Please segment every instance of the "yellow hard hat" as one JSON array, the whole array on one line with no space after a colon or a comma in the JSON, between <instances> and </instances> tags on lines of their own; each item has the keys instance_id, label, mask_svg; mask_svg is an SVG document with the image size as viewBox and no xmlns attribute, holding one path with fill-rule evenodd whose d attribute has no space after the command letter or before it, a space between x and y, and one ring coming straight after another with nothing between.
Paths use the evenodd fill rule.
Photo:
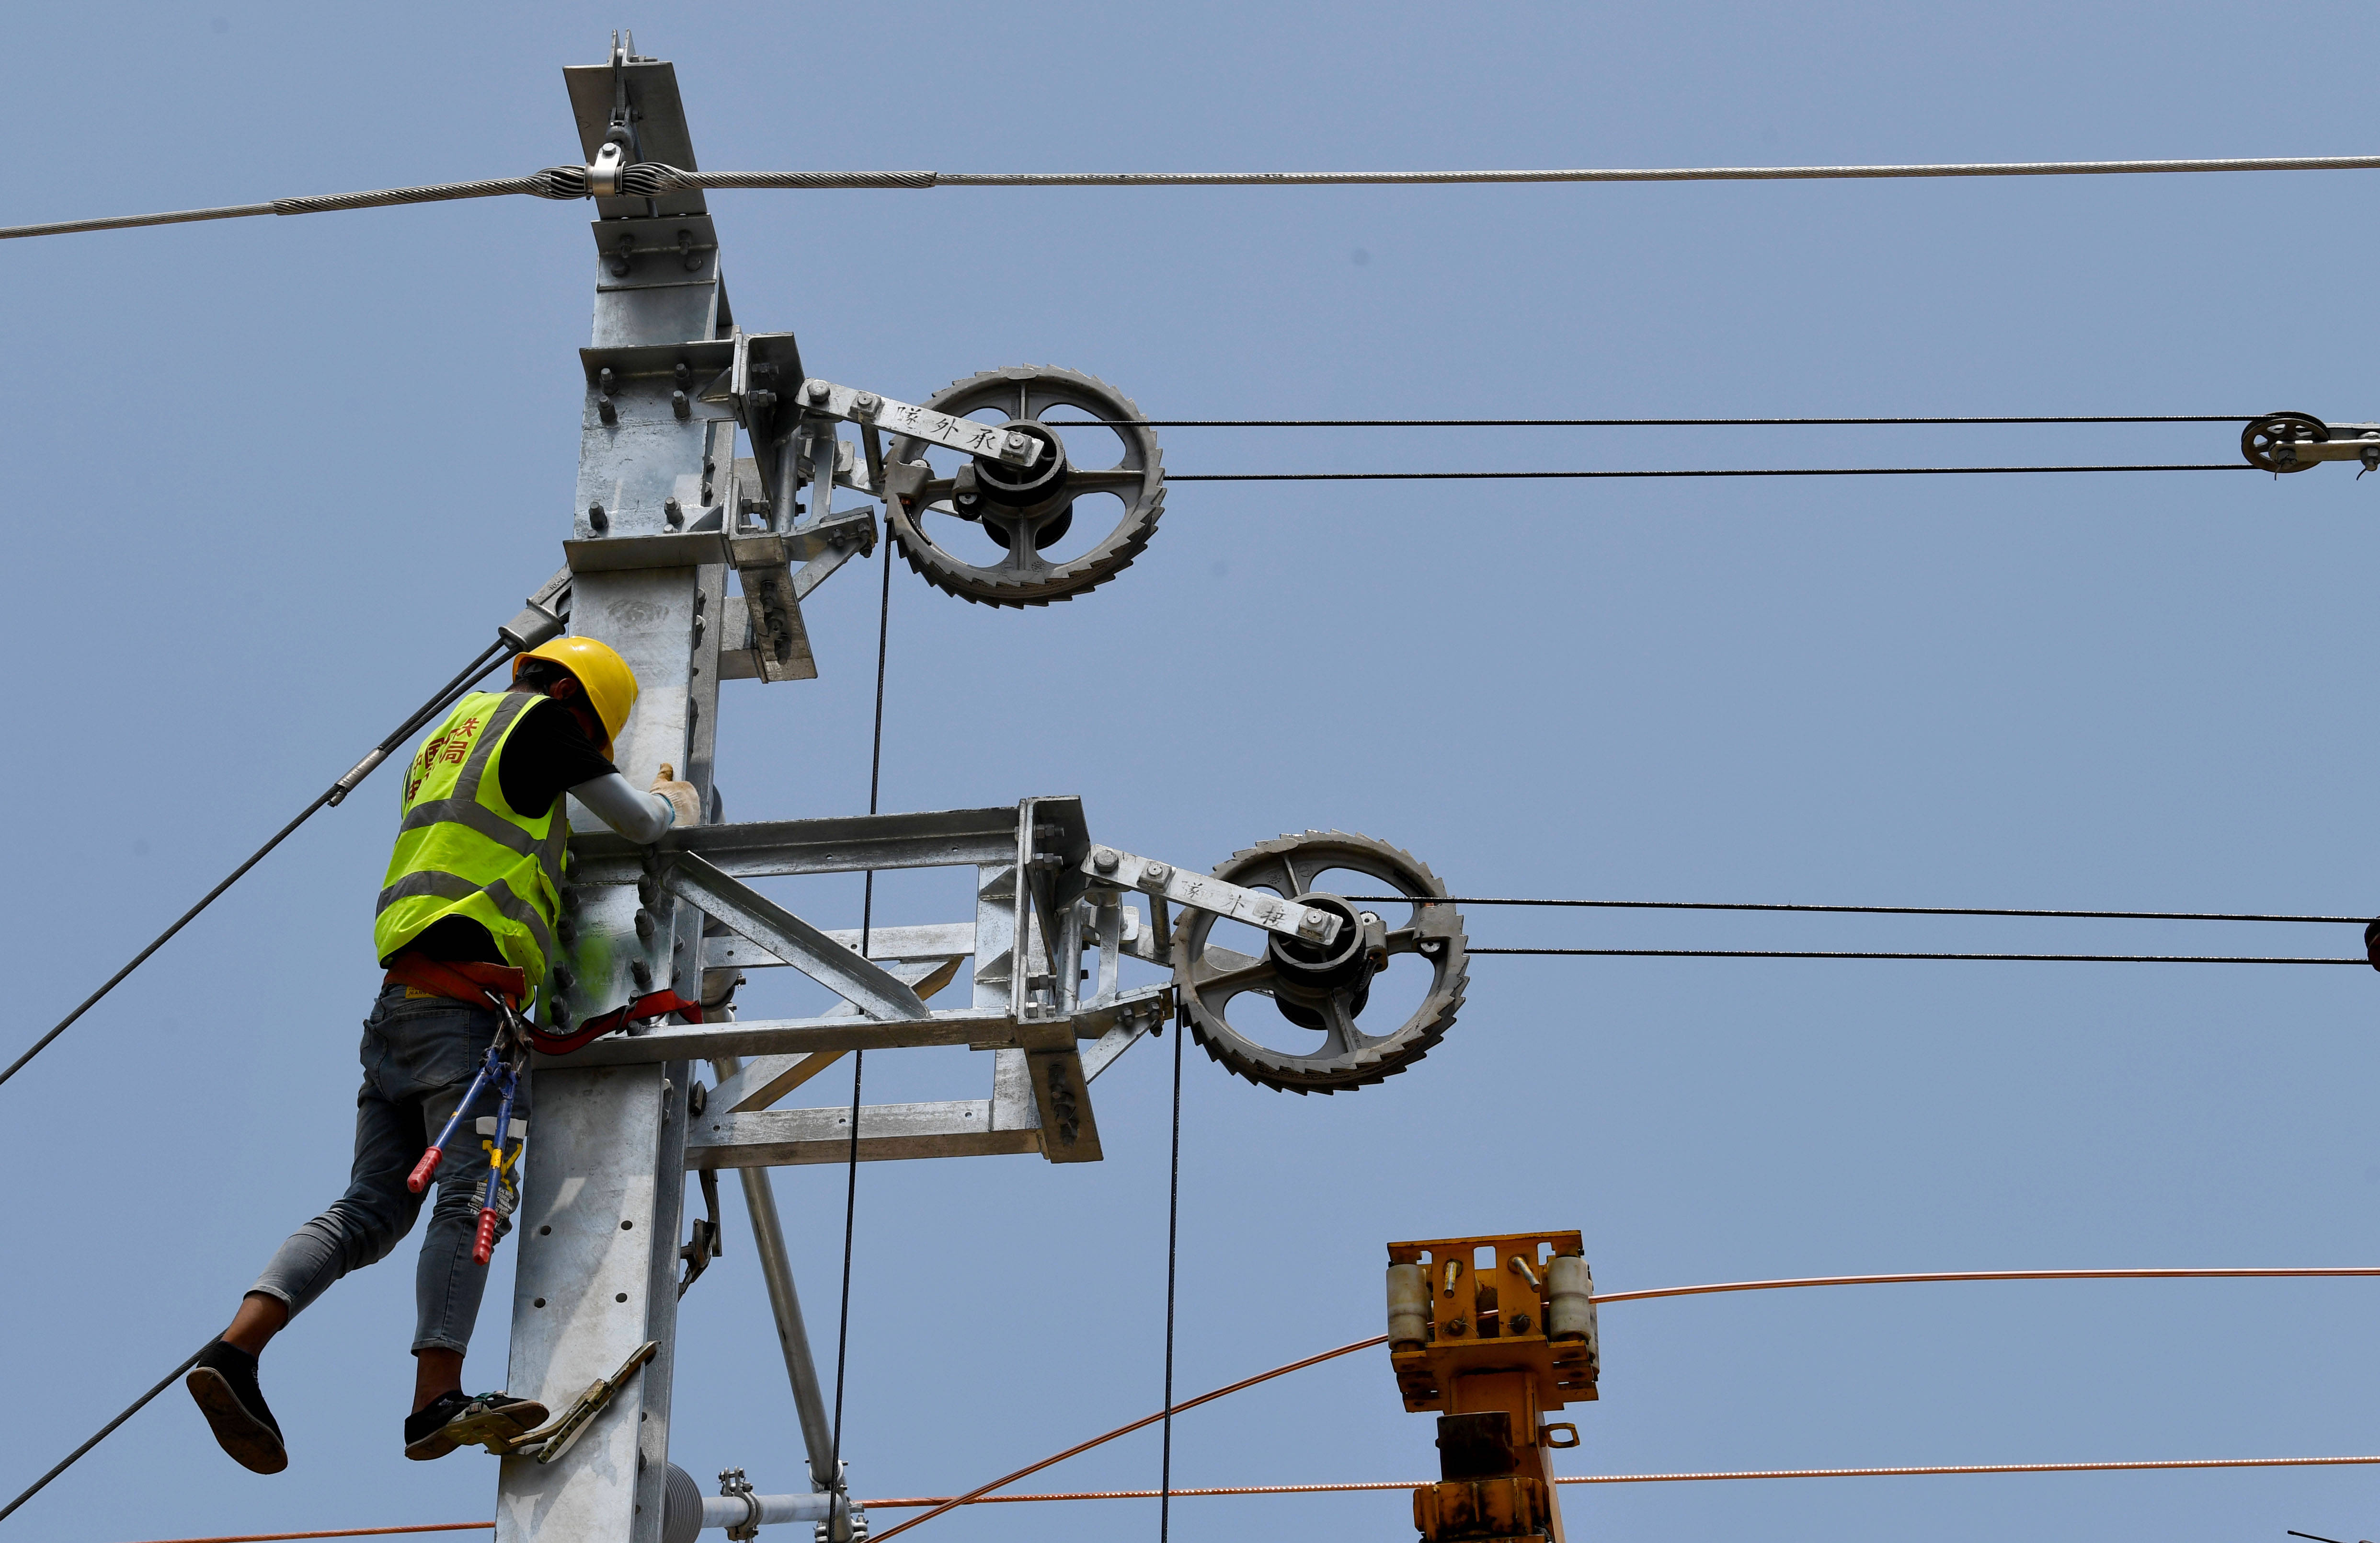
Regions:
<instances>
[{"instance_id":1,"label":"yellow hard hat","mask_svg":"<svg viewBox=\"0 0 2380 1543\"><path fill-rule=\"evenodd\" d=\"M551 661L569 671L579 684L603 728L603 742L597 749L609 759L613 753L613 742L625 725L639 692L634 673L617 651L601 640L582 636L563 636L551 640L516 658L513 671L516 678L526 659L538 658Z\"/></svg>"}]
</instances>

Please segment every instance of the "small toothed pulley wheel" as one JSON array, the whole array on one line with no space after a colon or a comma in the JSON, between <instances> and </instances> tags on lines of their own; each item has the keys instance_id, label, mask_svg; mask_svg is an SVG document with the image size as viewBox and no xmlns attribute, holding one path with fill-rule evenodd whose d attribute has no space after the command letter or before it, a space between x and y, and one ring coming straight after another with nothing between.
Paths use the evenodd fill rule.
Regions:
<instances>
[{"instance_id":1,"label":"small toothed pulley wheel","mask_svg":"<svg viewBox=\"0 0 2380 1543\"><path fill-rule=\"evenodd\" d=\"M2310 458L2301 459L2290 449L2294 444L2326 442L2330 437L2329 427L2320 419L2298 412L2277 412L2252 420L2243 431L2240 443L2244 457L2254 467L2277 474L2308 470L2316 463Z\"/></svg>"},{"instance_id":2,"label":"small toothed pulley wheel","mask_svg":"<svg viewBox=\"0 0 2380 1543\"><path fill-rule=\"evenodd\" d=\"M929 462L934 471L917 499L893 501L888 522L907 563L930 584L972 601L1022 607L1062 601L1097 587L1125 568L1148 544L1161 513L1164 491L1160 455L1154 432L1131 399L1094 377L1054 367L1020 366L978 375L944 388L923 404L935 412L997 422L1005 434L1023 434L1044 447L1030 468L986 456L965 459L910 436L895 436L887 450L894 460ZM1095 541L1070 540L1082 515L1087 530L1116 504L1121 506L1114 528Z\"/></svg>"},{"instance_id":3,"label":"small toothed pulley wheel","mask_svg":"<svg viewBox=\"0 0 2380 1543\"><path fill-rule=\"evenodd\" d=\"M1172 943L1176 992L1196 1038L1210 1057L1252 1082L1281 1090L1326 1093L1378 1083L1421 1059L1452 1023L1468 981L1463 918L1428 867L1388 843L1347 832L1306 832L1243 850L1214 870L1216 877L1245 888L1267 890L1340 917L1342 925L1330 945L1266 932L1259 954L1243 954L1212 942L1215 913L1185 910ZM1429 979L1417 1005L1398 1024L1366 1017L1378 971L1402 955L1426 964ZM1361 875L1363 889L1342 883L1353 894L1402 896L1393 903L1322 893L1315 884L1325 872Z\"/></svg>"}]
</instances>

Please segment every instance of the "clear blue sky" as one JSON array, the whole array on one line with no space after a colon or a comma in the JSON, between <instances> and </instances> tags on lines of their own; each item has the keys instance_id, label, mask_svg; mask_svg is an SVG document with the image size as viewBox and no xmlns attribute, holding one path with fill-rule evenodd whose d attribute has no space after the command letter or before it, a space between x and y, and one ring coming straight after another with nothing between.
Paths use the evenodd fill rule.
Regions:
<instances>
[{"instance_id":1,"label":"clear blue sky","mask_svg":"<svg viewBox=\"0 0 2380 1543\"><path fill-rule=\"evenodd\" d=\"M2371 623L2380 489L2338 467L2280 481L2244 476L1176 489L1148 555L1111 589L1044 613L986 612L894 576L885 807L927 809L1079 791L1102 838L1200 867L1282 831L1337 826L1396 841L1470 893L2370 913ZM706 167L1016 169L1391 168L2152 157L2370 152L2373 18L2362 8L2187 5L844 7L306 6L218 3L19 12L7 222L525 173L576 153L558 69L601 59L613 25L676 65ZM2374 174L1857 184L715 195L738 320L797 332L811 370L913 400L978 369L1050 361L1109 378L1157 417L2309 412L2380 419L2369 374ZM1180 1386L1191 1392L1378 1330L1390 1239L1578 1226L1605 1288L1853 1270L2370 1263L2374 979L2354 969L1482 960L1446 1044L1391 1085L1325 1100L1256 1090L1192 1053L1184 1117ZM9 1047L29 1039L443 679L556 564L570 496L591 268L584 209L516 200L25 241L0 249L0 487L13 507L0 626L16 770ZM1 1095L10 1359L0 1493L12 1493L219 1325L273 1245L340 1187L394 785L382 779L311 826ZM2369 1282L1890 1287L1612 1306L1576 1472L2374 1452ZM1159 1398L1169 1042L1137 1050L1096 1087L1108 1161L874 1164L862 1172L846 1451L861 1495L949 1492L1155 1408ZM492 1467L401 1461L412 1245L306 1315L265 1363L294 1463L269 1480L233 1468L176 1391L6 1525L13 1536L108 1540L488 1516ZM2371 1469L1592 1488L1564 1496L1572 1537L2247 1540L2373 1530ZM1167 432L1175 471L2226 459L2233 430ZM863 565L812 603L820 681L728 687L719 777L737 819L863 808L877 574ZM1475 942L2354 953L2353 929L1471 912ZM1422 1477L1435 1452L1373 1354L1184 1416L1174 1472L1187 1485ZM686 1302L676 1460L799 1488L799 1442L740 1215L723 1260ZM1407 1536L1396 1494L1181 1502L1177 1537ZM814 1325L832 1324L842 1173L779 1175ZM1153 1533L1141 1504L964 1513L933 1524L950 1540ZM870 1093L914 1098L973 1084L959 1051L870 1064ZM1061 1488L1153 1483L1153 1435L1050 1473ZM506 1262L466 1379L500 1375ZM784 892L822 925L856 921L856 886ZM953 895L892 885L885 920L941 920Z\"/></svg>"}]
</instances>

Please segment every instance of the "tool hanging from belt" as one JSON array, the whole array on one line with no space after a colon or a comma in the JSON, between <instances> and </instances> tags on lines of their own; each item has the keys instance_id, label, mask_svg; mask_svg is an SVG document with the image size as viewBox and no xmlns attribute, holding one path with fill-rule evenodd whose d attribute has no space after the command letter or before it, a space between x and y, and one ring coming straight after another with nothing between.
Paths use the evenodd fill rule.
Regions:
<instances>
[{"instance_id":1,"label":"tool hanging from belt","mask_svg":"<svg viewBox=\"0 0 2380 1543\"><path fill-rule=\"evenodd\" d=\"M482 1267L491 1261L501 1215L499 1205L504 1184L516 1170L526 1147L527 1123L514 1120L512 1112L519 1094L519 1075L526 1063L528 1051L521 1030L526 1027L511 998L483 988L482 997L499 1012L499 1027L468 1090L407 1178L407 1189L419 1195L427 1188L455 1133L484 1090L493 1087L499 1103L493 1119L480 1117L477 1126L488 1138L481 1144L489 1158L489 1170L476 1232L473 1259Z\"/></svg>"}]
</instances>

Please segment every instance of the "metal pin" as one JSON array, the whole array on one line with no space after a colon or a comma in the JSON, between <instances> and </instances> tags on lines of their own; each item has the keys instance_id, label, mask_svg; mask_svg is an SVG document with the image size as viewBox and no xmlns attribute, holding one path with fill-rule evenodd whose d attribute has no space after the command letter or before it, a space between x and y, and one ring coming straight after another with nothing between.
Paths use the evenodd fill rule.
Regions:
<instances>
[{"instance_id":1,"label":"metal pin","mask_svg":"<svg viewBox=\"0 0 2380 1543\"><path fill-rule=\"evenodd\" d=\"M589 522L591 529L600 536L608 531L609 520L603 506L599 503L589 506Z\"/></svg>"}]
</instances>

